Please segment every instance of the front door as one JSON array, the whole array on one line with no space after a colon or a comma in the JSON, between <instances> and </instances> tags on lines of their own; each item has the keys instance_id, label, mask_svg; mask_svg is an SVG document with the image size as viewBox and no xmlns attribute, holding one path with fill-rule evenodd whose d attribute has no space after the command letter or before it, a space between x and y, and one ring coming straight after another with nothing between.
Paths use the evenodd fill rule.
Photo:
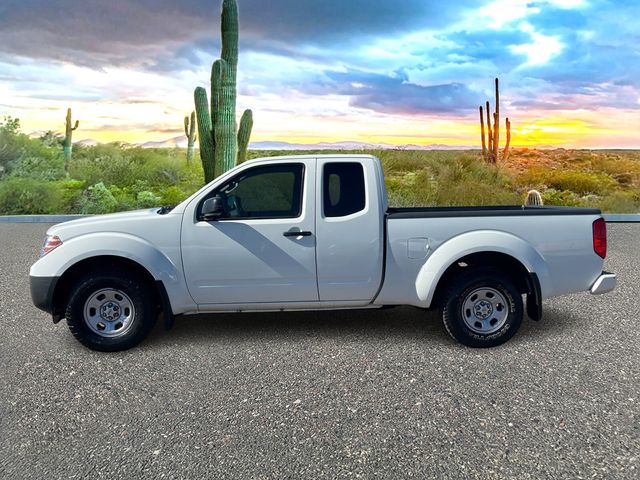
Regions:
<instances>
[{"instance_id":1,"label":"front door","mask_svg":"<svg viewBox=\"0 0 640 480\"><path fill-rule=\"evenodd\" d=\"M243 170L221 185L213 189L191 209L186 210L182 231L182 244L183 264L189 292L198 305L229 304L313 302L318 300L315 251L316 246L315 225L315 159L302 159L297 161L255 166ZM204 200L217 195L221 197L224 208L223 216L213 221L197 220Z\"/></svg>"}]
</instances>

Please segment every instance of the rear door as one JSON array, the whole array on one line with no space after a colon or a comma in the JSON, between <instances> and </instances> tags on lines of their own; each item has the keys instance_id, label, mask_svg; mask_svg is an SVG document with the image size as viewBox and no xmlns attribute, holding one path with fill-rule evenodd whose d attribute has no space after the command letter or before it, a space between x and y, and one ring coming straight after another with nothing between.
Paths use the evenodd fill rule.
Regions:
<instances>
[{"instance_id":1,"label":"rear door","mask_svg":"<svg viewBox=\"0 0 640 480\"><path fill-rule=\"evenodd\" d=\"M380 285L383 265L383 237L382 216L374 160L370 158L318 158L317 169L317 188L319 195L317 222L317 269L320 301L369 301L373 299Z\"/></svg>"},{"instance_id":2,"label":"rear door","mask_svg":"<svg viewBox=\"0 0 640 480\"><path fill-rule=\"evenodd\" d=\"M316 238L314 230L315 204L315 159L303 159L287 162L264 163L241 171L200 199L190 211L185 212L182 233L182 247L184 271L190 293L198 305L228 304L309 302L318 301L315 252ZM205 199L216 195L223 196L227 214L214 221L198 221L198 213Z\"/></svg>"}]
</instances>

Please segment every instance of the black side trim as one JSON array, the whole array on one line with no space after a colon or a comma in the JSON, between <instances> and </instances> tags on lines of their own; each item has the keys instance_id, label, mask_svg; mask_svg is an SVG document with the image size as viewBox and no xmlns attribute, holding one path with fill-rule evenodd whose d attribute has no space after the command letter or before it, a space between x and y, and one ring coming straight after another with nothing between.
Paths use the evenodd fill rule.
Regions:
<instances>
[{"instance_id":1,"label":"black side trim","mask_svg":"<svg viewBox=\"0 0 640 480\"><path fill-rule=\"evenodd\" d=\"M33 304L39 309L51 314L53 311L53 294L58 281L60 277L40 277L30 276L30 291Z\"/></svg>"},{"instance_id":2,"label":"black side trim","mask_svg":"<svg viewBox=\"0 0 640 480\"><path fill-rule=\"evenodd\" d=\"M541 288L539 279L536 273L529 273L528 284L530 292L527 295L527 300L526 304L527 314L533 321L541 321L543 309L542 307Z\"/></svg>"},{"instance_id":3,"label":"black side trim","mask_svg":"<svg viewBox=\"0 0 640 480\"><path fill-rule=\"evenodd\" d=\"M388 230L387 221L388 215L384 214L382 219L383 223L383 235L382 239L383 245L383 249L382 270L380 284L373 298L369 304L373 304L379 295L383 287L385 279L386 274L387 252L387 239L388 241L387 228Z\"/></svg>"},{"instance_id":4,"label":"black side trim","mask_svg":"<svg viewBox=\"0 0 640 480\"><path fill-rule=\"evenodd\" d=\"M161 306L163 311L164 321L165 330L169 330L173 327L175 318L165 286L161 280L156 280L156 285L157 289L160 299Z\"/></svg>"},{"instance_id":5,"label":"black side trim","mask_svg":"<svg viewBox=\"0 0 640 480\"><path fill-rule=\"evenodd\" d=\"M599 209L575 207L537 206L480 206L476 207L438 207L428 208L424 207L416 208L388 208L388 218L417 218L480 217L497 216L501 217L508 216L555 216L578 215L602 215Z\"/></svg>"}]
</instances>

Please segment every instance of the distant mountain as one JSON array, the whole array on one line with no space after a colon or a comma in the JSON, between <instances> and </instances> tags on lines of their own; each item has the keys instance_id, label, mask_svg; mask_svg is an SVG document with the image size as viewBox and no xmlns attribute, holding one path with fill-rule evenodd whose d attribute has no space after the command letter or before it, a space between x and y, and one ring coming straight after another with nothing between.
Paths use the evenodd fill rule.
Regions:
<instances>
[{"instance_id":1,"label":"distant mountain","mask_svg":"<svg viewBox=\"0 0 640 480\"><path fill-rule=\"evenodd\" d=\"M265 141L251 142L249 148L253 150L381 150L386 150L390 149L401 150L468 150L479 149L479 147L466 145L431 144L427 145L404 144L400 145L384 143L371 143L347 140L336 142L302 143L292 143L284 141ZM186 136L182 135L160 141L150 141L142 143L130 144L131 147L152 148L187 148L187 140ZM90 138L86 138L73 143L85 146L93 146L103 143ZM38 138L43 135L46 131L34 131L28 135L32 138ZM540 147L535 148L552 148L546 146Z\"/></svg>"},{"instance_id":2,"label":"distant mountain","mask_svg":"<svg viewBox=\"0 0 640 480\"><path fill-rule=\"evenodd\" d=\"M330 142L323 142L312 144L292 143L280 141L265 141L261 142L251 142L249 148L255 150L365 150L388 149L411 150L466 150L477 149L478 147L463 145L447 145L441 144L419 145L410 144L398 145L383 143L370 143L354 141Z\"/></svg>"},{"instance_id":3,"label":"distant mountain","mask_svg":"<svg viewBox=\"0 0 640 480\"><path fill-rule=\"evenodd\" d=\"M73 143L76 145L91 146L95 146L101 143L93 139L84 139Z\"/></svg>"},{"instance_id":4,"label":"distant mountain","mask_svg":"<svg viewBox=\"0 0 640 480\"><path fill-rule=\"evenodd\" d=\"M185 135L175 137L162 141L151 141L136 145L143 148L187 148L187 139Z\"/></svg>"}]
</instances>

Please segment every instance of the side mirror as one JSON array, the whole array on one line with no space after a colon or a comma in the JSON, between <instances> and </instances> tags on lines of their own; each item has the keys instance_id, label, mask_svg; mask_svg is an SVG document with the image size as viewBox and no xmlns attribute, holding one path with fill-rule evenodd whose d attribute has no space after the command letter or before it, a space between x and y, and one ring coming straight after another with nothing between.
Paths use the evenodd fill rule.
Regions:
<instances>
[{"instance_id":1,"label":"side mirror","mask_svg":"<svg viewBox=\"0 0 640 480\"><path fill-rule=\"evenodd\" d=\"M221 217L224 212L223 207L223 203L222 199L218 194L215 197L209 198L203 203L202 210L200 217L200 220L209 221L215 220Z\"/></svg>"}]
</instances>

